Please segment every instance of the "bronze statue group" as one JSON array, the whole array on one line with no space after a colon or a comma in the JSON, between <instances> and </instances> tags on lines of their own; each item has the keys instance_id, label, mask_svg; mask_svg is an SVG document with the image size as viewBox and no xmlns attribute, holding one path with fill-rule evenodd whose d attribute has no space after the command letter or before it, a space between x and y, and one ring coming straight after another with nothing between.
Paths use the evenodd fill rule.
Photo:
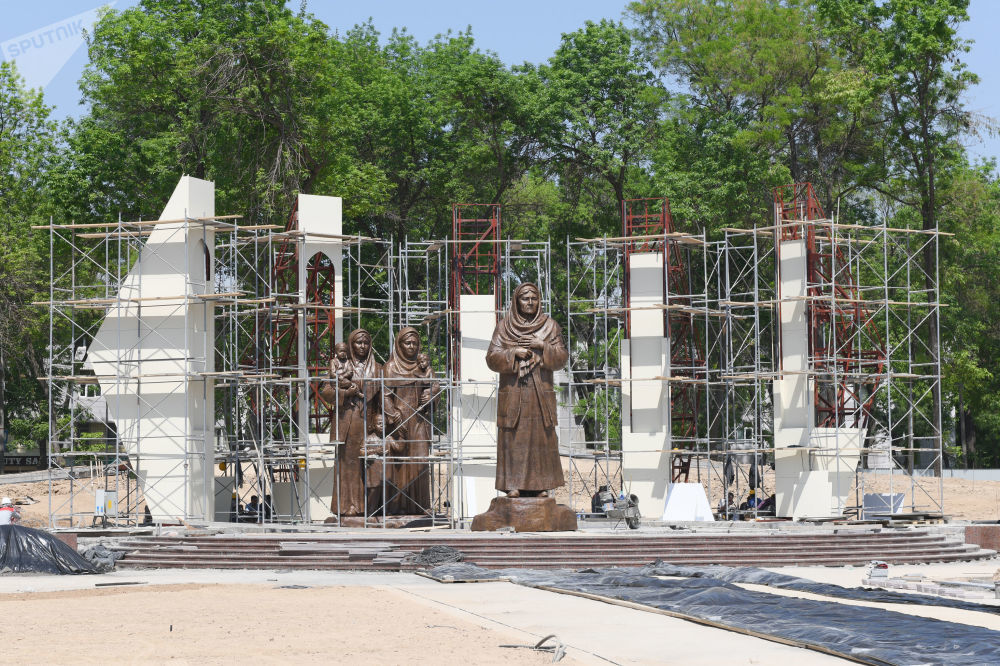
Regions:
<instances>
[{"instance_id":1,"label":"bronze statue group","mask_svg":"<svg viewBox=\"0 0 1000 666\"><path fill-rule=\"evenodd\" d=\"M339 343L330 370L330 379L320 387L320 398L337 408L337 418L331 430L331 441L341 442L337 452L337 484L331 509L340 516L426 514L430 508L431 493L429 457L431 442L431 406L439 391L427 355L420 352L419 334L415 328L407 327L398 332L392 353L384 366L378 363L373 352L371 335L366 329L357 329L349 335L347 343Z\"/></svg>"},{"instance_id":2,"label":"bronze statue group","mask_svg":"<svg viewBox=\"0 0 1000 666\"><path fill-rule=\"evenodd\" d=\"M431 409L441 391L426 354L421 352L418 330L408 326L397 333L391 354L384 366L375 361L371 334L363 328L352 331L346 344L338 343L328 379L319 389L321 399L337 409L337 418L331 430L331 441L338 441L336 485L331 511L341 516L384 515L427 515L431 508L430 460L432 431ZM516 289L508 312L496 326L486 357L488 366L500 375L497 409L498 442L496 488L511 497L543 497L564 483L556 433L556 402L552 373L563 366L569 356L558 323L541 311L540 292L535 284L523 283Z\"/></svg>"}]
</instances>

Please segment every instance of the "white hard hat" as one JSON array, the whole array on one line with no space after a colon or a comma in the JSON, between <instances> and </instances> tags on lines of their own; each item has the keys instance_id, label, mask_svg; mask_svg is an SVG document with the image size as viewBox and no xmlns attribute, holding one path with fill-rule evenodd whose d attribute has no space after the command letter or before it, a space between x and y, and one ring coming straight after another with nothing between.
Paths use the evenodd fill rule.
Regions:
<instances>
[{"instance_id":1,"label":"white hard hat","mask_svg":"<svg viewBox=\"0 0 1000 666\"><path fill-rule=\"evenodd\" d=\"M0 499L0 504L5 505L13 504L11 498L7 497L3 497L1 501Z\"/></svg>"}]
</instances>

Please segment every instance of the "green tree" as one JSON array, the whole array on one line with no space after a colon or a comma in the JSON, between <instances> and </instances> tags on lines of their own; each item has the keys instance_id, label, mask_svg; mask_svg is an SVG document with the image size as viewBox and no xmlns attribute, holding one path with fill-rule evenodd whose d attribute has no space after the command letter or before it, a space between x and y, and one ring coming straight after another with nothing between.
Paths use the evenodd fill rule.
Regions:
<instances>
[{"instance_id":1,"label":"green tree","mask_svg":"<svg viewBox=\"0 0 1000 666\"><path fill-rule=\"evenodd\" d=\"M372 53L371 77L356 101L366 109L358 134L356 160L385 184L381 202L360 218L368 224L367 232L378 235L442 237L450 233L452 202L499 202L507 190L518 181L533 162L539 145L531 129L528 102L532 92L525 78L514 75L495 55L477 50L470 33L440 35L423 47L407 33L395 31L383 49ZM377 48L377 34L370 25L354 29L347 39L361 39Z\"/></svg>"},{"instance_id":2,"label":"green tree","mask_svg":"<svg viewBox=\"0 0 1000 666\"><path fill-rule=\"evenodd\" d=\"M26 89L13 64L4 62L0 66L0 439L0 444L6 444L7 424L14 415L24 419L38 419L45 394L37 378L45 373L43 359L45 352L45 319L40 309L32 305L32 301L47 297L47 245L42 243L40 237L31 233L30 226L45 222L46 203L45 176L53 158L56 146L56 125L49 117L50 109L44 102L40 91Z\"/></svg>"},{"instance_id":3,"label":"green tree","mask_svg":"<svg viewBox=\"0 0 1000 666\"><path fill-rule=\"evenodd\" d=\"M603 20L599 23L589 22L580 30L562 36L562 42L549 62L536 68L526 67L526 74L536 74L542 91L536 98L536 115L551 171L572 185L574 176L581 184L592 178L600 179L611 189L613 210L630 194L629 184L648 163L655 145L666 92L636 46L629 31L620 23Z\"/></svg>"},{"instance_id":4,"label":"green tree","mask_svg":"<svg viewBox=\"0 0 1000 666\"><path fill-rule=\"evenodd\" d=\"M656 191L670 198L671 211L678 229L684 230L705 229L710 233L717 233L724 227L750 227L762 221L772 188L790 181L788 167L772 160L744 139L739 120L680 103L664 123L652 163Z\"/></svg>"},{"instance_id":5,"label":"green tree","mask_svg":"<svg viewBox=\"0 0 1000 666\"><path fill-rule=\"evenodd\" d=\"M685 142L701 154L683 151L673 162L694 158L712 174L739 168L739 162L764 157L787 172L787 180L814 182L827 208L863 183L872 122L868 93L857 72L845 66L825 36L811 0L733 0L707 3L700 0L637 0L628 6L644 48L663 74L673 78L686 92L684 103L679 105L682 136L686 127L711 134L705 141ZM746 181L756 187L772 180L780 171L772 167L770 175L756 167ZM713 211L716 217L727 216L728 210ZM717 170L711 168L712 160L722 161ZM731 153L736 163L725 163Z\"/></svg>"},{"instance_id":6,"label":"green tree","mask_svg":"<svg viewBox=\"0 0 1000 666\"><path fill-rule=\"evenodd\" d=\"M885 195L916 213L924 230L938 229L943 205L938 192L961 161L962 149L958 139L969 127L969 117L961 103L961 93L978 79L959 59L969 46L957 33L958 25L967 19L968 0L819 0L820 11L837 43L851 63L866 74L865 79L879 102L886 123L879 134L882 153L880 181L872 185ZM936 281L937 257L929 244L922 253L926 287L931 289ZM927 329L930 363L938 362L938 320L931 316ZM935 415L940 418L941 396L939 390L935 394Z\"/></svg>"},{"instance_id":7,"label":"green tree","mask_svg":"<svg viewBox=\"0 0 1000 666\"><path fill-rule=\"evenodd\" d=\"M310 191L326 170L341 164L336 157L351 141L342 128L351 124L350 85L345 85L346 46L329 38L326 26L307 15L296 15L276 0L206 1L145 0L133 9L103 12L88 43L90 60L81 80L82 101L90 104L90 113L72 126L70 149L60 175L68 212L76 216L155 215L182 172L216 181L219 211L242 213L257 220L287 211L295 191ZM345 178L348 191L356 179Z\"/></svg>"},{"instance_id":8,"label":"green tree","mask_svg":"<svg viewBox=\"0 0 1000 666\"><path fill-rule=\"evenodd\" d=\"M203 1L144 0L132 9L104 12L89 42L90 62L80 83L84 101L91 104L91 112L71 127L67 156L58 176L67 212L75 217L154 216L181 172L216 181L218 211L245 213L251 220L271 222L287 213L297 192L343 195L346 217L360 224L358 230L375 236L442 235L447 232L452 200L497 201L533 161L538 141L526 129L525 85L494 55L477 50L470 33L439 36L424 47L404 33L395 32L383 46L372 24L357 26L341 38L309 14L293 12L278 0Z\"/></svg>"},{"instance_id":9,"label":"green tree","mask_svg":"<svg viewBox=\"0 0 1000 666\"><path fill-rule=\"evenodd\" d=\"M993 163L976 167L965 165L955 168L942 195L941 225L943 229L956 234L954 238L945 240L941 246L943 300L950 306L941 310L943 384L946 399L956 407L955 438L965 465L994 466L1000 463L1000 378L994 370L1000 362L1000 221L1000 183Z\"/></svg>"}]
</instances>

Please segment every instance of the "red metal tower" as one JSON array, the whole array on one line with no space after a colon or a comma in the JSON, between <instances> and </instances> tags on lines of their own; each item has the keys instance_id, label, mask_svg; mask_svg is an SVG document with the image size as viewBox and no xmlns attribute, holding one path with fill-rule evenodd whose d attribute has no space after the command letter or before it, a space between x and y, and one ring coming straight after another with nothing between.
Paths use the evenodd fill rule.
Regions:
<instances>
[{"instance_id":1,"label":"red metal tower","mask_svg":"<svg viewBox=\"0 0 1000 666\"><path fill-rule=\"evenodd\" d=\"M499 245L501 224L501 204L453 204L453 232L450 253L451 266L449 292L449 308L452 332L452 366L453 376L456 381L461 379L460 356L461 334L459 321L460 295L477 295L494 293L495 309L499 315L501 302Z\"/></svg>"}]
</instances>

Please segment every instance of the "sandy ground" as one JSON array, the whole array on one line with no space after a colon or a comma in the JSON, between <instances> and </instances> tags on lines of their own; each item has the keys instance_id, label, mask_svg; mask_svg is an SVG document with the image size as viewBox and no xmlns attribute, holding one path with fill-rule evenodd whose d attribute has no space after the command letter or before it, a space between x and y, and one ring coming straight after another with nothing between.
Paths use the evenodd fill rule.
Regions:
<instances>
[{"instance_id":1,"label":"sandy ground","mask_svg":"<svg viewBox=\"0 0 1000 666\"><path fill-rule=\"evenodd\" d=\"M2 595L5 616L15 622L18 631L7 632L2 659L6 663L33 664L66 663L148 663L159 662L211 664L255 663L424 664L542 664L551 662L551 655L524 649L501 648L502 644L527 643L519 632L490 629L427 605L409 594L387 587L329 587L281 590L274 582L269 586L180 584L141 588L114 588ZM77 617L79 622L58 622L58 640L39 640L53 631L53 618ZM571 656L561 663L578 664Z\"/></svg>"},{"instance_id":2,"label":"sandy ground","mask_svg":"<svg viewBox=\"0 0 1000 666\"><path fill-rule=\"evenodd\" d=\"M18 637L4 648L0 662L7 663L221 663L308 663L437 664L551 664L551 654L500 645L530 645L553 633L566 647L566 656L559 664L737 664L794 663L800 666L834 664L841 660L795 647L704 626L655 613L504 583L443 585L411 574L350 574L331 572L254 572L198 570L116 572L99 576L55 577L0 577L0 602L18 628ZM51 634L52 616L91 618L102 609L109 610L96 621L60 624L57 640L39 641L38 636ZM143 582L150 586L94 589L95 582ZM280 589L279 585L304 585L310 589ZM208 585L203 581L215 577L221 584Z\"/></svg>"},{"instance_id":3,"label":"sandy ground","mask_svg":"<svg viewBox=\"0 0 1000 666\"><path fill-rule=\"evenodd\" d=\"M943 478L943 503L945 515L954 520L1000 520L1000 481L971 480L954 478ZM870 474L864 476L864 485L851 490L849 501L865 492L888 493L905 493L903 511L927 511L936 510L940 489L936 478L915 478L899 473L891 476ZM47 527L49 512L49 482L36 483L0 485L0 492L11 497L17 502L27 502L29 497L37 502L20 506L25 526ZM576 460L572 468L565 466L565 474L568 481L572 473L574 483L571 497L569 483L553 492L558 502L573 506L576 510L588 511L597 476L592 462ZM74 482L75 491L71 494L69 480L54 482L51 500L54 514L69 514L71 498L73 512L93 512L94 491L99 480L82 479ZM712 485L704 482L711 506L716 507L722 498L722 487L715 480ZM774 491L774 471L766 468L764 476L764 489L766 495ZM90 526L90 515L76 518L77 526ZM695 471L692 470L691 481L696 481ZM64 520L58 526L70 526ZM709 475L703 470L703 479ZM746 498L741 495L738 502Z\"/></svg>"},{"instance_id":4,"label":"sandy ground","mask_svg":"<svg viewBox=\"0 0 1000 666\"><path fill-rule=\"evenodd\" d=\"M10 631L0 659L1 663L234 663L533 664L550 663L551 655L499 647L504 644L531 645L547 634L555 634L568 648L563 664L793 664L807 666L847 662L831 656L636 609L504 583L443 585L412 574L302 571L132 570L94 576L0 576L0 599ZM992 574L1000 562L992 561L893 566L890 576L919 573L932 578L951 579ZM865 604L999 631L1000 621L995 613L895 604ZM861 583L862 567L788 567L774 570L815 580L852 587ZM833 599L757 586L745 586L774 594ZM95 588L96 584L139 582L137 586ZM75 622L52 621L64 617L78 618ZM850 606L864 602L836 601Z\"/></svg>"}]
</instances>

